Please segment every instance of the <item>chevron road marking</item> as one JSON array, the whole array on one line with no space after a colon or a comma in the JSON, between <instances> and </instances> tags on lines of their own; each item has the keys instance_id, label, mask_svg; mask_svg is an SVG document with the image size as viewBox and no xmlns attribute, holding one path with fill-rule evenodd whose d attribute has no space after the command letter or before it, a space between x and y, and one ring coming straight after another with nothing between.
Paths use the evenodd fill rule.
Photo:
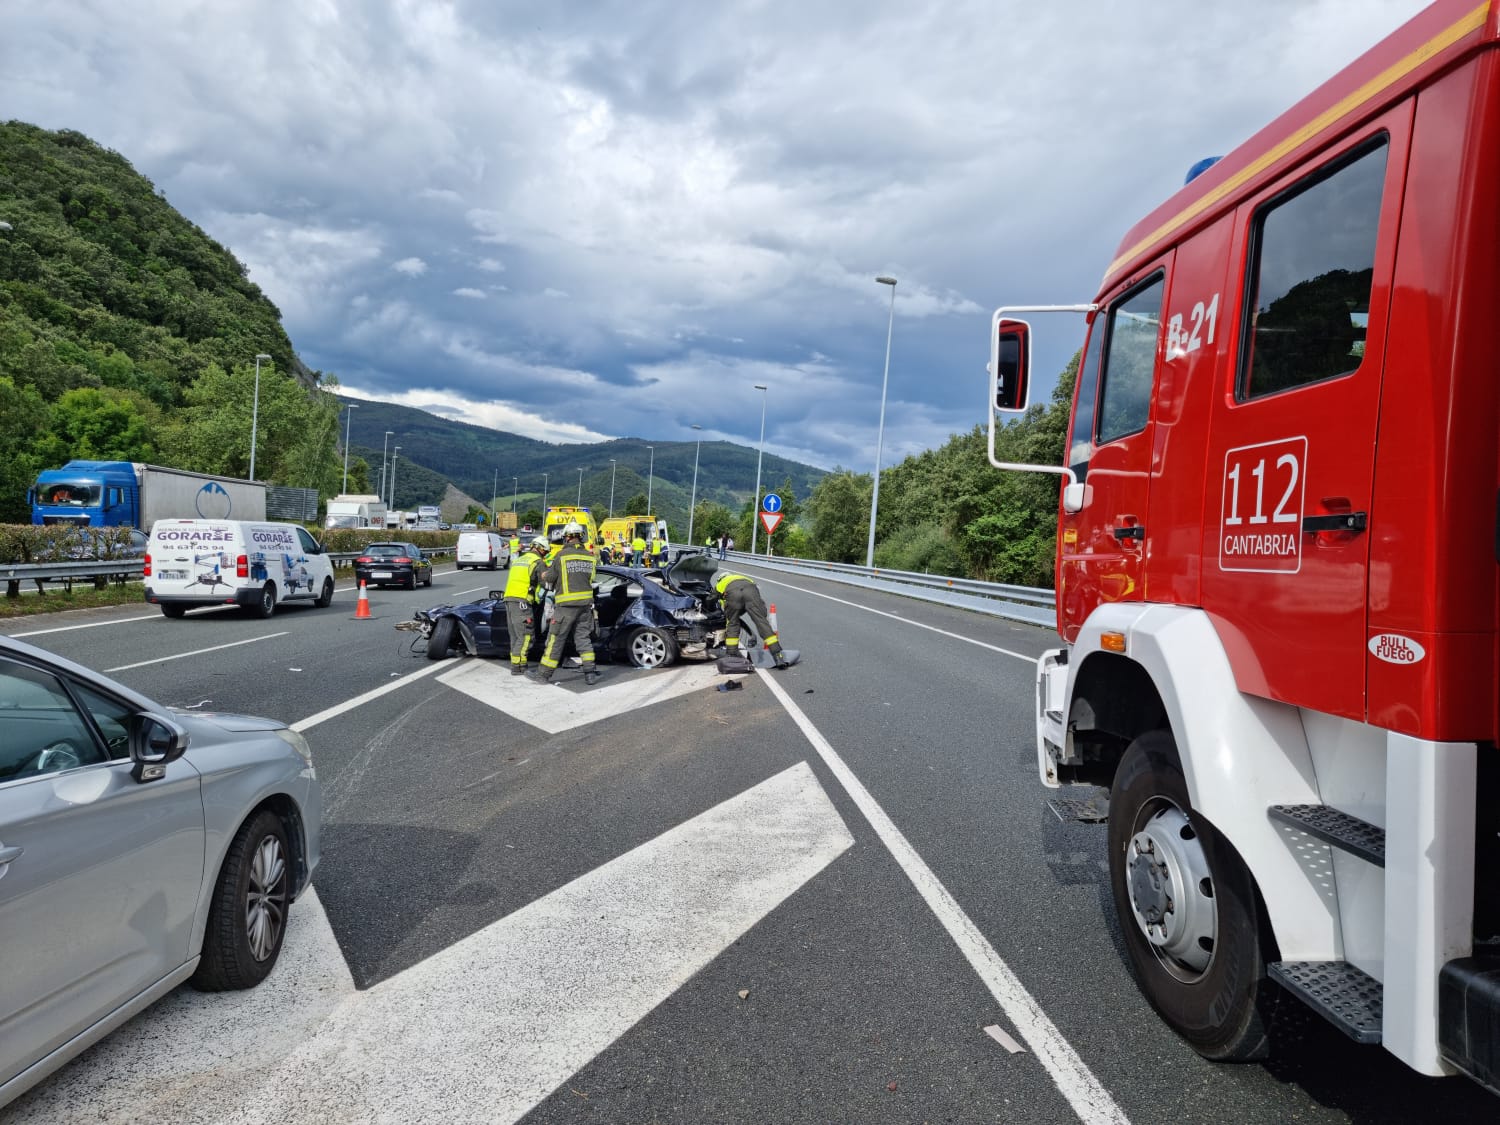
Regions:
<instances>
[{"instance_id":1,"label":"chevron road marking","mask_svg":"<svg viewBox=\"0 0 1500 1125\"><path fill-rule=\"evenodd\" d=\"M346 1001L318 1031L268 1074L263 1087L221 1122L403 1122L488 1123L517 1121L853 844L852 837L805 761L700 815Z\"/></svg>"},{"instance_id":2,"label":"chevron road marking","mask_svg":"<svg viewBox=\"0 0 1500 1125\"><path fill-rule=\"evenodd\" d=\"M213 1121L225 1125L244 1123L493 1123L519 1120L852 845L852 836L805 761L649 841L366 991L357 992L322 908L311 891L294 909L282 960L268 981L248 993L204 995L182 988L69 1065L11 1109L6 1125L82 1120L111 1125L144 1121Z\"/></svg>"},{"instance_id":3,"label":"chevron road marking","mask_svg":"<svg viewBox=\"0 0 1500 1125\"><path fill-rule=\"evenodd\" d=\"M566 684L582 676L576 669L563 668L557 673L562 686L541 686L527 677L512 676L508 661L469 659L439 677L439 681L523 722L552 734L629 713L653 704L701 690L721 679L714 663L675 666L649 673L613 668L604 669L602 684L577 692L566 690Z\"/></svg>"}]
</instances>

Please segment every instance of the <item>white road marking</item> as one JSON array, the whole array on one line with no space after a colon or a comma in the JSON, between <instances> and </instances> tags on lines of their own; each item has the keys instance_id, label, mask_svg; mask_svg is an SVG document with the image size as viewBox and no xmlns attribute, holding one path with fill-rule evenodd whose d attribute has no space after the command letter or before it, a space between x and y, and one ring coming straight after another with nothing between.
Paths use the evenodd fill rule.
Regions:
<instances>
[{"instance_id":1,"label":"white road marking","mask_svg":"<svg viewBox=\"0 0 1500 1125\"><path fill-rule=\"evenodd\" d=\"M368 990L346 998L310 1039L296 1040L270 1019L263 1025L287 1057L263 1073L263 1087L231 1104L220 1101L220 1123L311 1121L330 1123L442 1121L446 1124L516 1122L850 847L854 840L805 761L588 873Z\"/></svg>"},{"instance_id":2,"label":"white road marking","mask_svg":"<svg viewBox=\"0 0 1500 1125\"><path fill-rule=\"evenodd\" d=\"M60 1122L124 1123L210 1121L228 1106L251 1099L267 1073L285 1059L291 1045L311 1039L339 1003L356 995L353 979L314 889L307 891L291 909L282 954L270 977L251 990L203 993L186 986L178 988L0 1113L7 1125L55 1125Z\"/></svg>"},{"instance_id":3,"label":"white road marking","mask_svg":"<svg viewBox=\"0 0 1500 1125\"><path fill-rule=\"evenodd\" d=\"M282 636L288 635L287 630L238 641L173 655L159 657L126 665L104 669L105 674L109 673L133 669L172 661L249 644Z\"/></svg>"},{"instance_id":4,"label":"white road marking","mask_svg":"<svg viewBox=\"0 0 1500 1125\"><path fill-rule=\"evenodd\" d=\"M1128 1125L1128 1119L1001 957L840 756L776 681L775 673L757 674L774 694L866 818L960 950L1083 1122Z\"/></svg>"},{"instance_id":5,"label":"white road marking","mask_svg":"<svg viewBox=\"0 0 1500 1125\"><path fill-rule=\"evenodd\" d=\"M443 670L445 665L439 662L430 662L427 667L371 690L303 719L289 724L291 730L302 732L345 713L416 680ZM394 677L401 673L392 673Z\"/></svg>"},{"instance_id":6,"label":"white road marking","mask_svg":"<svg viewBox=\"0 0 1500 1125\"><path fill-rule=\"evenodd\" d=\"M879 610L827 594L775 580L758 576L755 580L757 585L764 584L776 585L829 600L867 612L896 620L905 625L923 629L1021 660L1033 665L1037 664L1037 657L1019 653L946 630L922 623L894 613Z\"/></svg>"},{"instance_id":7,"label":"white road marking","mask_svg":"<svg viewBox=\"0 0 1500 1125\"><path fill-rule=\"evenodd\" d=\"M159 614L153 614L107 621L101 621L8 634L15 638L22 638L83 629L150 620L166 620Z\"/></svg>"},{"instance_id":8,"label":"white road marking","mask_svg":"<svg viewBox=\"0 0 1500 1125\"><path fill-rule=\"evenodd\" d=\"M441 682L525 723L552 734L626 714L660 702L706 688L719 678L715 664L684 665L646 674L605 669L602 684L577 693L535 683L528 677L512 676L508 661L469 659L440 678ZM562 669L559 676L574 678L580 673Z\"/></svg>"}]
</instances>

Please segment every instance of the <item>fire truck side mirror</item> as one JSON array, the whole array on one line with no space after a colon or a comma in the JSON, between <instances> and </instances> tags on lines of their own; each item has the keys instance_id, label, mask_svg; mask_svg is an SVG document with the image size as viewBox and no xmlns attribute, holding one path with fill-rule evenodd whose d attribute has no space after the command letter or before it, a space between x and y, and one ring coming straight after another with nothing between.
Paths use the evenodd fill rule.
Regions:
<instances>
[{"instance_id":1,"label":"fire truck side mirror","mask_svg":"<svg viewBox=\"0 0 1500 1125\"><path fill-rule=\"evenodd\" d=\"M993 346L991 368L994 408L1000 412L1024 411L1028 405L1030 347L1029 324L1024 321L1002 320L998 323Z\"/></svg>"}]
</instances>

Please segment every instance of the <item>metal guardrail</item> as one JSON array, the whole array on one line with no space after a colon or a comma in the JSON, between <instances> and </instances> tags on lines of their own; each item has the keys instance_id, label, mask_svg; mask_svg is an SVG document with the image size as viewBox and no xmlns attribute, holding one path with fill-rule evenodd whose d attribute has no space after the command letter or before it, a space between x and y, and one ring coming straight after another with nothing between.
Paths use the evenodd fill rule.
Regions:
<instances>
[{"instance_id":1,"label":"metal guardrail","mask_svg":"<svg viewBox=\"0 0 1500 1125\"><path fill-rule=\"evenodd\" d=\"M125 580L143 577L143 559L123 560L92 560L23 564L0 564L0 580L6 584L6 597L19 597L21 581L31 581L42 583L60 580L68 584L70 590L72 582L105 579ZM335 567L349 565L362 552L328 552L327 556ZM455 553L456 547L422 548L423 556L436 557Z\"/></svg>"},{"instance_id":2,"label":"metal guardrail","mask_svg":"<svg viewBox=\"0 0 1500 1125\"><path fill-rule=\"evenodd\" d=\"M1042 626L1053 626L1056 621L1055 593L1051 590L984 582L968 579L785 557L754 555L733 550L728 556L737 563L786 572L815 575L828 580L975 611Z\"/></svg>"}]
</instances>

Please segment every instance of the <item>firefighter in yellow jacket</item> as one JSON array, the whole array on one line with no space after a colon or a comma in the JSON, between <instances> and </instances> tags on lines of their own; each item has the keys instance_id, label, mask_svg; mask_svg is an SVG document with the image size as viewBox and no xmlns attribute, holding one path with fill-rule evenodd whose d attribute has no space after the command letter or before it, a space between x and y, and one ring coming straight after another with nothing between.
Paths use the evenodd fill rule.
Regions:
<instances>
[{"instance_id":1,"label":"firefighter in yellow jacket","mask_svg":"<svg viewBox=\"0 0 1500 1125\"><path fill-rule=\"evenodd\" d=\"M583 545L584 528L575 521L565 525L563 546L542 571L541 582L553 591L554 613L539 671L530 674L541 682L550 682L561 661L570 635L582 660L586 684L591 686L599 680L591 638L593 619L593 584L595 573L595 558Z\"/></svg>"},{"instance_id":2,"label":"firefighter in yellow jacket","mask_svg":"<svg viewBox=\"0 0 1500 1125\"><path fill-rule=\"evenodd\" d=\"M504 605L508 630L512 675L524 675L527 668L527 658L535 628L539 579L548 545L544 538L537 537L526 550L513 554L503 593Z\"/></svg>"},{"instance_id":3,"label":"firefighter in yellow jacket","mask_svg":"<svg viewBox=\"0 0 1500 1125\"><path fill-rule=\"evenodd\" d=\"M752 579L739 574L720 572L714 578L714 587L723 602L726 618L725 646L730 654L738 653L742 614L748 614L762 638L765 647L773 656L776 668L783 669L790 666L782 651L778 635L773 631L763 598Z\"/></svg>"}]
</instances>

